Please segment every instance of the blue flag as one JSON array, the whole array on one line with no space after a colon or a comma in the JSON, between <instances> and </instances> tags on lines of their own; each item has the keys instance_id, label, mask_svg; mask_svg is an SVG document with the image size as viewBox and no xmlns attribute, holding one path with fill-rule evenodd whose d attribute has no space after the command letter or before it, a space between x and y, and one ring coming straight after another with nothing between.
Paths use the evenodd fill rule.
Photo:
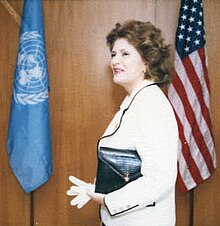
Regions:
<instances>
[{"instance_id":1,"label":"blue flag","mask_svg":"<svg viewBox=\"0 0 220 226\"><path fill-rule=\"evenodd\" d=\"M23 10L17 61L15 72L14 83L8 134L7 145L10 161L10 165L16 177L23 188L27 192L33 191L48 180L52 173L52 161L50 127L48 92L49 86L46 56L43 17L42 4L41 0L24 0Z\"/></svg>"}]
</instances>

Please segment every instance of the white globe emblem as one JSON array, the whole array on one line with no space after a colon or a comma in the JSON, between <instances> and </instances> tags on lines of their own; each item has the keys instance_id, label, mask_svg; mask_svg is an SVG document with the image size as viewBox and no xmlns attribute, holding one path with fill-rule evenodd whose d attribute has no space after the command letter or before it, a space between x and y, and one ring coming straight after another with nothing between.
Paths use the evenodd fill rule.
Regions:
<instances>
[{"instance_id":1,"label":"white globe emblem","mask_svg":"<svg viewBox=\"0 0 220 226\"><path fill-rule=\"evenodd\" d=\"M19 51L17 62L16 73L15 78L14 97L16 102L22 104L36 104L43 101L48 98L48 86L47 69L45 56L44 51L44 44L42 40L42 36L36 31L30 32L24 32L20 39Z\"/></svg>"}]
</instances>

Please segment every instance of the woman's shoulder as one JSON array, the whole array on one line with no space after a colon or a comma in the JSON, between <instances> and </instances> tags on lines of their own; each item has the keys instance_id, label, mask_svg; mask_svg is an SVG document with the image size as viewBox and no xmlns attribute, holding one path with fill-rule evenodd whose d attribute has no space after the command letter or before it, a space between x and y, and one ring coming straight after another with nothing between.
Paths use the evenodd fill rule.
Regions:
<instances>
[{"instance_id":1,"label":"woman's shoulder","mask_svg":"<svg viewBox=\"0 0 220 226\"><path fill-rule=\"evenodd\" d=\"M151 115L151 117L156 117L160 115L161 116L167 116L169 115L173 117L173 109L168 99L162 90L157 86L151 86L142 90L135 98L132 104L131 108L131 112L132 112L137 115Z\"/></svg>"},{"instance_id":2,"label":"woman's shoulder","mask_svg":"<svg viewBox=\"0 0 220 226\"><path fill-rule=\"evenodd\" d=\"M137 103L143 102L147 102L148 105L152 104L167 103L168 101L168 100L166 96L162 90L156 85L151 85L153 86L149 86L140 91L136 96L136 98L135 98Z\"/></svg>"}]
</instances>

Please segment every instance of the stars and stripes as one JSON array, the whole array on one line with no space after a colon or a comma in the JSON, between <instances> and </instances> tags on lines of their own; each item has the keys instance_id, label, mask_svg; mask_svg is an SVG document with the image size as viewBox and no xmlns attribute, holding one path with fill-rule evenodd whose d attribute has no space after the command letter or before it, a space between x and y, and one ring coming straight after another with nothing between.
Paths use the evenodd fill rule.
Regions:
<instances>
[{"instance_id":1,"label":"stars and stripes","mask_svg":"<svg viewBox=\"0 0 220 226\"><path fill-rule=\"evenodd\" d=\"M173 81L168 90L168 96L174 108L176 115L179 128L180 137L179 144L179 159L178 164L179 168L177 184L180 191L186 192L206 180L213 172L216 167L216 156L211 129L210 106L209 99L210 93L208 73L206 65L205 44L205 38L202 0L182 0L178 26L176 34L176 46Z\"/></svg>"}]
</instances>

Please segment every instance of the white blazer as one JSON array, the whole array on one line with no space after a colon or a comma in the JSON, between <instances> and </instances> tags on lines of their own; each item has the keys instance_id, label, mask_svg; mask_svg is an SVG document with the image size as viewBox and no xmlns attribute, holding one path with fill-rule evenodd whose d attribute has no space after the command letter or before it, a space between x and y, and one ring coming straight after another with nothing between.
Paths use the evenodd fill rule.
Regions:
<instances>
[{"instance_id":1,"label":"white blazer","mask_svg":"<svg viewBox=\"0 0 220 226\"><path fill-rule=\"evenodd\" d=\"M126 149L136 149L142 160L141 172L143 176L116 191L110 193L106 195L105 199L100 211L102 221L107 226L175 226L175 185L177 173L177 160L178 130L176 120L173 110L167 98L157 85L152 85L142 89L145 86L151 83L145 79L141 85L131 93L131 95L126 97L122 103L119 110L108 127L98 145L108 147ZM109 137L103 137L114 132L117 128L121 118L124 109L128 107L135 94L137 94L129 108L124 115L120 126L116 133Z\"/></svg>"}]
</instances>

